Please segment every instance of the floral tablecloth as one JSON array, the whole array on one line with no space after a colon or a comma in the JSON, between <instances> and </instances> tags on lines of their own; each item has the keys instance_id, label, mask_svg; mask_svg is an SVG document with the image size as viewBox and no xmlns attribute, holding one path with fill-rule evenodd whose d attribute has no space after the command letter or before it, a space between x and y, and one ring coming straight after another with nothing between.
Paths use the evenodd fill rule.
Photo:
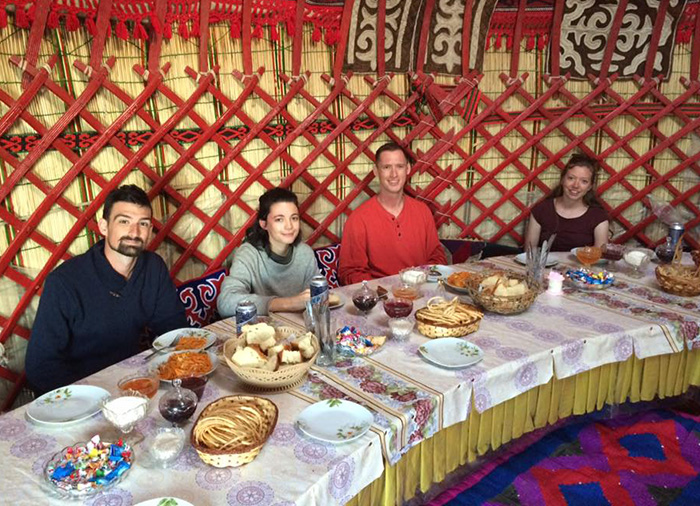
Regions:
<instances>
[{"instance_id":1,"label":"floral tablecloth","mask_svg":"<svg viewBox=\"0 0 700 506\"><path fill-rule=\"evenodd\" d=\"M408 342L388 340L383 349L369 357L339 358L334 367L324 368L315 367L309 382L300 389L310 401L341 395L364 405L375 413L375 428L380 429L383 452L388 462L394 464L410 448L443 428L465 420L472 405L479 413L547 382L554 376L564 378L610 363L625 361L633 355L642 358L678 352L698 337L700 298L675 297L661 292L655 282L652 265L641 280L618 273L615 286L602 292L586 292L567 287L563 296L542 294L526 312L516 315L486 314L477 332L464 338L483 348L485 360L474 366L459 371L435 367L420 356L417 349L428 340L415 331ZM366 317L352 305L352 295L359 285L336 288L344 302L343 306L332 311L332 329L351 324L371 334L388 334L388 318L379 303ZM510 257L500 257L481 262L452 266L456 270L480 271L490 269L525 270ZM435 295L458 296L466 302L471 302L468 296L441 291L436 284L423 284L421 298L414 302L414 309L424 306L427 300ZM570 253L553 255L561 261L556 268L563 271L578 264ZM398 276L368 282L374 290L379 286L389 289L398 282ZM304 326L301 314L281 313L276 316L295 325Z\"/></svg>"},{"instance_id":2,"label":"floral tablecloth","mask_svg":"<svg viewBox=\"0 0 700 506\"><path fill-rule=\"evenodd\" d=\"M407 342L389 341L371 357L339 357L332 368L313 367L306 382L293 391L269 396L281 409L278 426L258 457L250 464L236 469L218 469L204 465L189 447L169 470L139 466L139 447L134 468L124 481L108 492L83 502L90 505L128 506L150 498L171 495L198 505L327 505L344 503L382 474L385 463L396 463L407 450L442 429L466 419L472 405L479 413L548 381L554 376L564 378L608 363L626 360L634 353L640 358L676 352L698 340L700 298L671 297L657 289L651 270L641 281L618 272L615 286L601 293L581 292L567 288L562 296L541 295L529 310L519 315L501 316L487 312L477 332L465 338L484 349L484 361L465 369L445 369L427 363L417 351L428 339L415 332ZM27 423L23 407L0 417L0 450L5 457L5 468L0 477L2 500L8 504L64 504L46 494L40 474L48 457L66 445L86 440L109 427L100 414L85 422L53 430ZM333 398L350 399L367 407L374 415L374 426L359 440L337 446L308 439L294 425L300 412L315 401ZM346 304L332 311L333 329L352 324L370 332L386 334L388 318L379 304L366 318L355 309L350 298L357 285L337 289ZM83 382L113 391L119 378L146 367L139 355L87 378ZM225 363L212 376L199 409L221 396L244 391ZM478 263L452 267L463 271L493 268L523 269L510 258L504 257ZM138 429L147 435L165 423L154 408L147 419L141 422ZM430 297L441 293L436 284L427 284L413 308L421 308ZM235 327L227 320L210 326L223 340L232 335ZM275 314L275 321L303 327L301 314ZM394 277L371 281L369 285L390 288L398 279ZM576 260L562 253L557 269L564 270Z\"/></svg>"},{"instance_id":3,"label":"floral tablecloth","mask_svg":"<svg viewBox=\"0 0 700 506\"><path fill-rule=\"evenodd\" d=\"M338 445L311 440L295 427L295 420L308 403L305 399L289 394L268 395L279 407L279 419L275 430L259 455L253 462L242 467L218 469L204 464L189 444L170 469L158 469L148 463L147 450L140 445L135 446L135 464L123 481L110 490L83 501L64 501L47 493L42 474L45 464L52 455L66 446L91 439L92 435L114 431L100 413L84 422L58 428L39 427L27 421L24 406L0 417L0 452L3 456L3 470L0 474L0 505L83 504L93 506L131 506L152 498L167 496L181 498L197 506L233 505L238 506L342 505L382 474L384 465L378 435L372 430L356 441ZM122 377L148 367L139 355L104 370L78 383L94 385L115 393L117 381ZM245 391L224 363L215 372L206 387L204 397L192 419L210 402L220 397ZM167 389L161 388L152 405L149 416L138 424L137 429L147 437L166 423L157 411L157 400ZM219 322L211 327L223 339L229 338L236 329L227 322ZM185 428L189 436L192 421Z\"/></svg>"}]
</instances>

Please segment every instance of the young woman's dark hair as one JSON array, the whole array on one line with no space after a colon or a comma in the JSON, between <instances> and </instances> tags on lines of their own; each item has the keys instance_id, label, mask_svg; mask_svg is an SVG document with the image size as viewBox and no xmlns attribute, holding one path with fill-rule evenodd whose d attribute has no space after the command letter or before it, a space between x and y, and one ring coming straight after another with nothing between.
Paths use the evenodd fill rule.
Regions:
<instances>
[{"instance_id":1,"label":"young woman's dark hair","mask_svg":"<svg viewBox=\"0 0 700 506\"><path fill-rule=\"evenodd\" d=\"M292 203L299 208L298 199L295 193L287 189L278 187L269 190L262 195L259 199L259 205L255 223L246 230L246 241L256 247L262 249L266 248L269 244L269 239L268 232L260 226L259 221L266 221L272 205L279 202L287 202ZM294 244L295 246L301 242L301 232L295 239Z\"/></svg>"},{"instance_id":2,"label":"young woman's dark hair","mask_svg":"<svg viewBox=\"0 0 700 506\"><path fill-rule=\"evenodd\" d=\"M136 185L123 185L114 190L109 193L105 201L103 211L103 218L108 221L110 216L113 205L118 202L128 202L142 207L146 207L152 210L150 201L145 191Z\"/></svg>"},{"instance_id":3,"label":"young woman's dark hair","mask_svg":"<svg viewBox=\"0 0 700 506\"><path fill-rule=\"evenodd\" d=\"M584 167L590 170L591 174L591 187L583 197L583 202L590 207L603 207L595 194L597 184L598 166L595 160L583 154L573 154L562 171L558 185L555 187L547 198L555 198L563 195L563 191L562 182L569 171L576 167Z\"/></svg>"}]
</instances>

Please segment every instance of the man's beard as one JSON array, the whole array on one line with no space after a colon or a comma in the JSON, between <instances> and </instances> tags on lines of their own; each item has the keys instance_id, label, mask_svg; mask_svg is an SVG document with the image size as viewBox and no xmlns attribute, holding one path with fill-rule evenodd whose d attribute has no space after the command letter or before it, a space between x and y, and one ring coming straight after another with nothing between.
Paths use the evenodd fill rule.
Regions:
<instances>
[{"instance_id":1,"label":"man's beard","mask_svg":"<svg viewBox=\"0 0 700 506\"><path fill-rule=\"evenodd\" d=\"M142 253L145 248L143 241L139 239L133 239L126 237L122 237L119 241L116 251L121 254L125 256L132 257L138 257ZM139 241L140 245L129 245L124 243L123 240L129 240L133 242Z\"/></svg>"}]
</instances>

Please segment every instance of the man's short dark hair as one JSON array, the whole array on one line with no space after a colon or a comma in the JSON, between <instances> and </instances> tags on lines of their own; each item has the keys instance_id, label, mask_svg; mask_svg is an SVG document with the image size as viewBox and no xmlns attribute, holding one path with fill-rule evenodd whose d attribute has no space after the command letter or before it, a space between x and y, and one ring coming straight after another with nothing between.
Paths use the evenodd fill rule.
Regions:
<instances>
[{"instance_id":1,"label":"man's short dark hair","mask_svg":"<svg viewBox=\"0 0 700 506\"><path fill-rule=\"evenodd\" d=\"M103 211L103 218L108 221L113 205L118 202L126 202L135 204L142 207L147 207L152 211L152 207L148 196L144 190L135 185L124 185L110 192L105 201Z\"/></svg>"},{"instance_id":2,"label":"man's short dark hair","mask_svg":"<svg viewBox=\"0 0 700 506\"><path fill-rule=\"evenodd\" d=\"M413 160L407 149L401 145L397 143L393 142L388 142L378 148L375 154L375 163L378 163L380 156L383 152L401 151L404 155L406 159L409 164L413 165Z\"/></svg>"}]
</instances>

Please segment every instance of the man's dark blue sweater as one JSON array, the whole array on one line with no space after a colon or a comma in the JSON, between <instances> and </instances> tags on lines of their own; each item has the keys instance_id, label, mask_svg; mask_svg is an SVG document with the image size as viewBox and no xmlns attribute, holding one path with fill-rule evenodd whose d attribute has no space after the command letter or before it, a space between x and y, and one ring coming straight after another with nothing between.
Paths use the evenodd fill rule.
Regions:
<instances>
[{"instance_id":1,"label":"man's dark blue sweater","mask_svg":"<svg viewBox=\"0 0 700 506\"><path fill-rule=\"evenodd\" d=\"M39 394L74 382L131 356L139 352L139 339L146 329L156 334L187 326L184 308L178 297L166 266L161 257L154 253L145 251L140 255L128 280L112 268L104 254L104 241L100 241L85 253L67 261L57 268L47 277L27 350L25 367L29 385Z\"/></svg>"}]
</instances>

